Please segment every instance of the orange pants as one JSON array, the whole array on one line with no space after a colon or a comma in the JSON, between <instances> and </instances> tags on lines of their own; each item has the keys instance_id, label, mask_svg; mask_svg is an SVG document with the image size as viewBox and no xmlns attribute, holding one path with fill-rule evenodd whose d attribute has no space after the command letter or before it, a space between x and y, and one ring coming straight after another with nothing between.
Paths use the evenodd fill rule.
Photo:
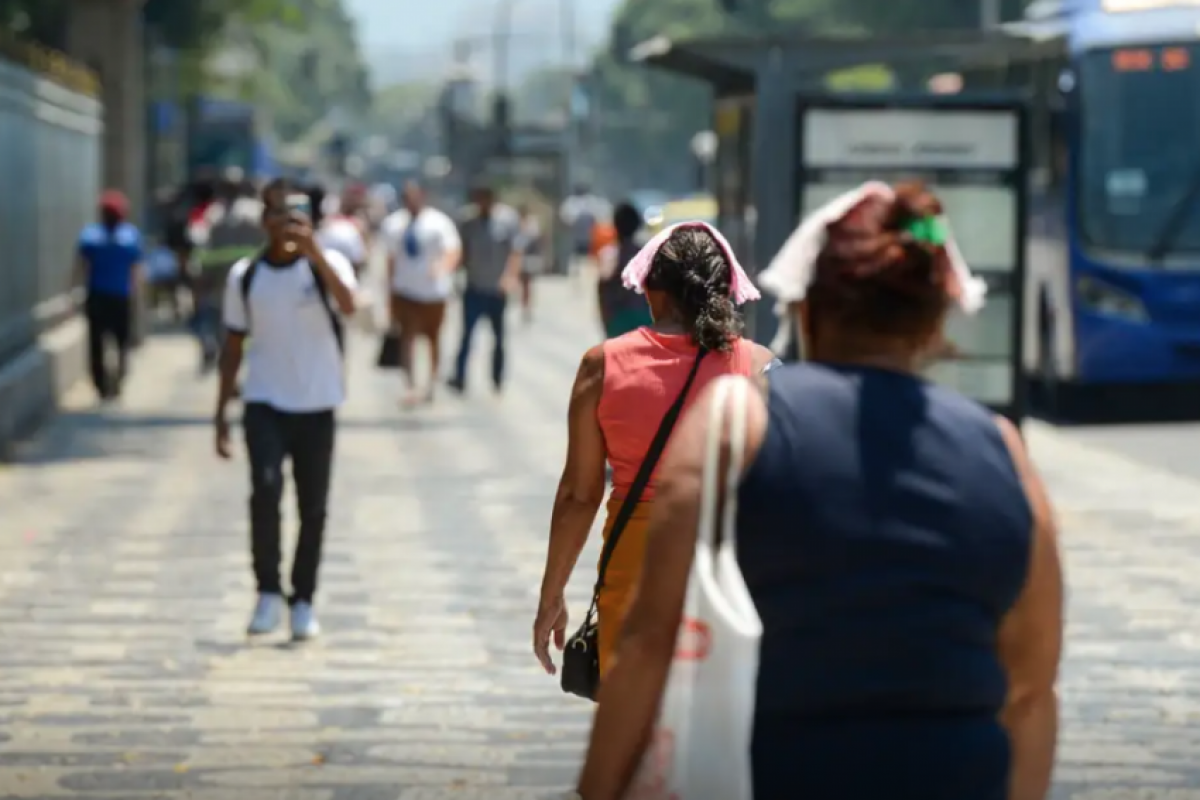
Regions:
<instances>
[{"instance_id":1,"label":"orange pants","mask_svg":"<svg viewBox=\"0 0 1200 800\"><path fill-rule=\"evenodd\" d=\"M631 603L641 576L652 501L643 501L636 506L633 514L621 535L606 572L604 586L599 595L598 608L598 635L600 671L603 677L611 666L625 617ZM607 504L607 519L604 530L604 541L608 540L612 525L623 503L623 499L611 498Z\"/></svg>"}]
</instances>

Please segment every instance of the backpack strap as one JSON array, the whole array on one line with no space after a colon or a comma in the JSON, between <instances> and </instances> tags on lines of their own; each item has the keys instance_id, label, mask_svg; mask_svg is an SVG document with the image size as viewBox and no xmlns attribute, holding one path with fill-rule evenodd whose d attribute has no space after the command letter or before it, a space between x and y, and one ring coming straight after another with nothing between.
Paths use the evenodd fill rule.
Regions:
<instances>
[{"instance_id":1,"label":"backpack strap","mask_svg":"<svg viewBox=\"0 0 1200 800\"><path fill-rule=\"evenodd\" d=\"M240 279L240 291L242 299L246 324L246 335L249 336L251 327L251 310L249 300L252 283L261 261L266 257L266 249L261 249L254 254L242 275Z\"/></svg>"},{"instance_id":2,"label":"backpack strap","mask_svg":"<svg viewBox=\"0 0 1200 800\"><path fill-rule=\"evenodd\" d=\"M345 353L344 332L342 322L330 300L326 287L312 262L308 261L309 268L312 272L316 290L327 312L337 343L340 352Z\"/></svg>"},{"instance_id":3,"label":"backpack strap","mask_svg":"<svg viewBox=\"0 0 1200 800\"><path fill-rule=\"evenodd\" d=\"M344 353L344 330L341 321L331 303L328 295L328 291L312 263L306 260L311 271L317 293L328 315L337 343L339 351ZM255 255L240 279L240 288L247 324L247 335L249 335L251 318L249 297L252 283L260 264L266 254L266 250L260 250Z\"/></svg>"}]
</instances>

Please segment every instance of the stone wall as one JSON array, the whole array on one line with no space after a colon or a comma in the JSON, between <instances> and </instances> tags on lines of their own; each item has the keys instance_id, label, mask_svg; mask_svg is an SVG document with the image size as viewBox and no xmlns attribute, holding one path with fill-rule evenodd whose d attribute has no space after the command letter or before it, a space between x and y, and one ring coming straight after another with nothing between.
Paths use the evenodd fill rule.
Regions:
<instances>
[{"instance_id":1,"label":"stone wall","mask_svg":"<svg viewBox=\"0 0 1200 800\"><path fill-rule=\"evenodd\" d=\"M100 186L104 118L102 105L86 84L66 79L54 57L39 53L20 64L10 51L0 55L0 185L6 188L0 195L0 297L0 457L14 438L24 433L55 408L58 398L85 373L85 330L77 312L77 290L72 283L76 242L82 227L93 219Z\"/></svg>"}]
</instances>

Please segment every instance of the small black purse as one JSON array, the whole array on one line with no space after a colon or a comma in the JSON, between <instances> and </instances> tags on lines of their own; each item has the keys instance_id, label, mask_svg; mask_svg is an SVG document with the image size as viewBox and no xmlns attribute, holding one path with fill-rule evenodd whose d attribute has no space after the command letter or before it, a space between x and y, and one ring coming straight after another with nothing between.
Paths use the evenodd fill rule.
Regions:
<instances>
[{"instance_id":1,"label":"small black purse","mask_svg":"<svg viewBox=\"0 0 1200 800\"><path fill-rule=\"evenodd\" d=\"M702 347L697 355L681 392L665 415L615 519L601 554L597 579L589 609L581 626L565 643L562 662L561 688L565 693L595 701L600 685L598 603L607 568L623 531L630 520L665 448L693 384L706 351Z\"/></svg>"},{"instance_id":2,"label":"small black purse","mask_svg":"<svg viewBox=\"0 0 1200 800\"><path fill-rule=\"evenodd\" d=\"M387 331L380 340L380 346L376 361L377 368L384 370L398 369L402 366L398 335L393 331Z\"/></svg>"}]
</instances>

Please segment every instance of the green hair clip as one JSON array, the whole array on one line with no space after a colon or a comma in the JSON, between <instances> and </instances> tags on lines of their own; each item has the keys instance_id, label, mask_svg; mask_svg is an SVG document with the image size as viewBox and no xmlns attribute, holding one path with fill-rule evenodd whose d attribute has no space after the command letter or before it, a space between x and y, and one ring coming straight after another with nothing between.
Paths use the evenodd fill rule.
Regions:
<instances>
[{"instance_id":1,"label":"green hair clip","mask_svg":"<svg viewBox=\"0 0 1200 800\"><path fill-rule=\"evenodd\" d=\"M938 246L946 245L948 238L947 226L941 218L931 216L914 220L905 226L903 230L911 236L913 240L920 243Z\"/></svg>"}]
</instances>

